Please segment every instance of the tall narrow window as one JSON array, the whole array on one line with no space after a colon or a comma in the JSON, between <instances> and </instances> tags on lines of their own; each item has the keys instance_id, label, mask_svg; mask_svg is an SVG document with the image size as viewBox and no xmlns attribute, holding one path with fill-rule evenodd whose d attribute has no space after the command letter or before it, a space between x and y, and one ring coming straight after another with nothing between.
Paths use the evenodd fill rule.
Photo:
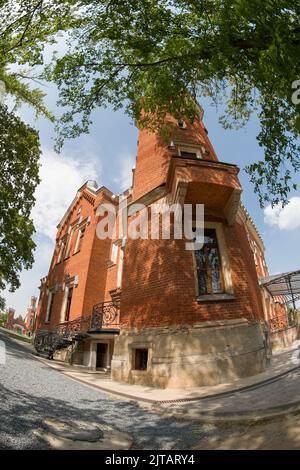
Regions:
<instances>
[{"instance_id":1,"label":"tall narrow window","mask_svg":"<svg viewBox=\"0 0 300 470\"><path fill-rule=\"evenodd\" d=\"M69 321L70 311L72 299L73 291L73 287L69 287L68 290L66 305L65 316L65 321Z\"/></svg>"},{"instance_id":2,"label":"tall narrow window","mask_svg":"<svg viewBox=\"0 0 300 470\"><path fill-rule=\"evenodd\" d=\"M61 241L59 253L57 261L57 263L60 263L62 259L65 249L65 240L64 240L62 241Z\"/></svg>"},{"instance_id":3,"label":"tall narrow window","mask_svg":"<svg viewBox=\"0 0 300 470\"><path fill-rule=\"evenodd\" d=\"M119 249L119 245L115 243L113 243L111 249L111 259L112 263L116 264L117 262Z\"/></svg>"},{"instance_id":4,"label":"tall narrow window","mask_svg":"<svg viewBox=\"0 0 300 470\"><path fill-rule=\"evenodd\" d=\"M54 298L54 294L53 292L49 292L48 302L47 307L46 317L45 322L49 322L51 318L53 308Z\"/></svg>"},{"instance_id":5,"label":"tall narrow window","mask_svg":"<svg viewBox=\"0 0 300 470\"><path fill-rule=\"evenodd\" d=\"M70 232L66 241L66 244L64 252L64 259L68 258L70 254L70 251L72 240L74 229L75 228L71 228Z\"/></svg>"},{"instance_id":6,"label":"tall narrow window","mask_svg":"<svg viewBox=\"0 0 300 470\"><path fill-rule=\"evenodd\" d=\"M74 254L80 251L80 250L82 246L84 236L86 228L85 224L83 227L79 229L78 234L74 251Z\"/></svg>"},{"instance_id":7,"label":"tall narrow window","mask_svg":"<svg viewBox=\"0 0 300 470\"><path fill-rule=\"evenodd\" d=\"M216 233L216 229L205 229L204 234L204 246L199 250L195 251L197 270L199 293L199 295L222 293L224 290L219 251Z\"/></svg>"}]
</instances>

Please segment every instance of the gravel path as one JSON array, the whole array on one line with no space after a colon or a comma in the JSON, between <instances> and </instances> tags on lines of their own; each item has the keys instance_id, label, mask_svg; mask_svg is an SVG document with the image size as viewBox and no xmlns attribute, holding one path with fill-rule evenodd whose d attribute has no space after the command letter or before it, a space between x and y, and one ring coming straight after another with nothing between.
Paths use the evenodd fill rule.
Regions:
<instances>
[{"instance_id":1,"label":"gravel path","mask_svg":"<svg viewBox=\"0 0 300 470\"><path fill-rule=\"evenodd\" d=\"M134 440L134 449L186 449L194 445L202 439L209 437L214 431L214 426L202 425L195 423L180 421L174 418L154 414L140 408L135 402L121 399L114 399L100 391L94 390L84 385L77 383L37 360L32 355L28 347L17 342L0 333L0 340L6 344L6 364L0 364L0 449L44 449L48 447L31 432L40 427L44 418L75 419L103 423L131 435Z\"/></svg>"}]
</instances>

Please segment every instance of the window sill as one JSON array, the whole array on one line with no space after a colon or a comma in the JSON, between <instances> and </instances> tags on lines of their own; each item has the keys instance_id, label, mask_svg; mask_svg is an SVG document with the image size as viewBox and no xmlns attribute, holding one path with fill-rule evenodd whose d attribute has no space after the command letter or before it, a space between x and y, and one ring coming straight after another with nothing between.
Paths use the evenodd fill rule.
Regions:
<instances>
[{"instance_id":1,"label":"window sill","mask_svg":"<svg viewBox=\"0 0 300 470\"><path fill-rule=\"evenodd\" d=\"M134 369L132 369L131 372L135 374L144 374L148 372L147 368L146 370Z\"/></svg>"},{"instance_id":2,"label":"window sill","mask_svg":"<svg viewBox=\"0 0 300 470\"><path fill-rule=\"evenodd\" d=\"M236 296L232 294L225 293L221 293L219 294L208 294L197 297L197 302L200 303L210 302L229 301L236 300Z\"/></svg>"},{"instance_id":3,"label":"window sill","mask_svg":"<svg viewBox=\"0 0 300 470\"><path fill-rule=\"evenodd\" d=\"M110 260L109 260L105 263L107 263L107 267L109 268L113 266L116 266L116 263L114 261Z\"/></svg>"}]
</instances>

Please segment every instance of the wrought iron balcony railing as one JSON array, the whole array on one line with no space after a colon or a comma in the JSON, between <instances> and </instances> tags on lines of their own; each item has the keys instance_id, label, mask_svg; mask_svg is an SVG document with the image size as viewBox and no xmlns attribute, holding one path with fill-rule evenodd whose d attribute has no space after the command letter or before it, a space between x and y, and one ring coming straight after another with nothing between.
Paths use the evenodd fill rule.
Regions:
<instances>
[{"instance_id":1,"label":"wrought iron balcony railing","mask_svg":"<svg viewBox=\"0 0 300 470\"><path fill-rule=\"evenodd\" d=\"M271 318L268 320L271 332L273 332L283 330L294 327L297 325L297 321L294 316L287 314L286 315L282 315Z\"/></svg>"},{"instance_id":2,"label":"wrought iron balcony railing","mask_svg":"<svg viewBox=\"0 0 300 470\"><path fill-rule=\"evenodd\" d=\"M66 337L74 336L75 335L82 332L86 332L90 329L91 321L91 316L86 316L88 317L77 317L76 319L58 324L54 329L59 335Z\"/></svg>"},{"instance_id":3,"label":"wrought iron balcony railing","mask_svg":"<svg viewBox=\"0 0 300 470\"><path fill-rule=\"evenodd\" d=\"M113 302L103 302L96 304L93 308L91 323L91 330L105 328L119 328L119 313L120 311L118 306Z\"/></svg>"},{"instance_id":4,"label":"wrought iron balcony railing","mask_svg":"<svg viewBox=\"0 0 300 470\"><path fill-rule=\"evenodd\" d=\"M47 354L49 358L52 357L55 351L71 346L73 348L74 344L82 340L88 336L88 333L104 328L108 328L117 329L119 326L119 307L113 302L101 302L93 307L92 315L88 316L80 316L73 320L61 323L50 330L43 330L41 329L36 331L34 344L36 351Z\"/></svg>"}]
</instances>

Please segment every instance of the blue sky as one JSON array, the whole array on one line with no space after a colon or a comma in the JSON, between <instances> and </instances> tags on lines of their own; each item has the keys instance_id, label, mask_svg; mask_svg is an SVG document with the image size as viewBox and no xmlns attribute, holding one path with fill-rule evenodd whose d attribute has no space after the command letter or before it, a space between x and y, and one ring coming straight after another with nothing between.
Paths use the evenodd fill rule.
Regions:
<instances>
[{"instance_id":1,"label":"blue sky","mask_svg":"<svg viewBox=\"0 0 300 470\"><path fill-rule=\"evenodd\" d=\"M36 193L37 203L32 215L34 219L37 231L34 238L36 242L35 263L32 270L22 272L21 277L21 287L14 293L5 292L7 305L15 308L18 314L24 314L31 295L37 295L40 278L47 275L54 245L55 227L74 196L77 189L88 179L96 179L99 185L105 185L117 194L130 185L131 179L131 169L134 165L138 132L129 119L122 111L114 112L109 109L99 109L94 114L90 134L66 143L60 156L54 154L53 145L54 128L52 124L41 118L36 120L33 111L24 107L18 112L26 122L30 123L39 130L43 153L42 158L41 175L42 181ZM241 168L240 179L244 189L243 200L265 242L267 263L271 274L300 268L300 253L299 246L300 226L300 176L295 177L299 190L291 194L292 201L284 211L267 209L265 213L259 206L258 199L243 169L246 164L261 157L261 150L256 141L259 127L257 121L254 117L246 128L238 131L224 130L218 122L218 111L205 100L198 99L205 110L204 119L211 140L220 161L235 163ZM56 91L50 87L45 89L47 93L46 103L51 110L55 112Z\"/></svg>"}]
</instances>

